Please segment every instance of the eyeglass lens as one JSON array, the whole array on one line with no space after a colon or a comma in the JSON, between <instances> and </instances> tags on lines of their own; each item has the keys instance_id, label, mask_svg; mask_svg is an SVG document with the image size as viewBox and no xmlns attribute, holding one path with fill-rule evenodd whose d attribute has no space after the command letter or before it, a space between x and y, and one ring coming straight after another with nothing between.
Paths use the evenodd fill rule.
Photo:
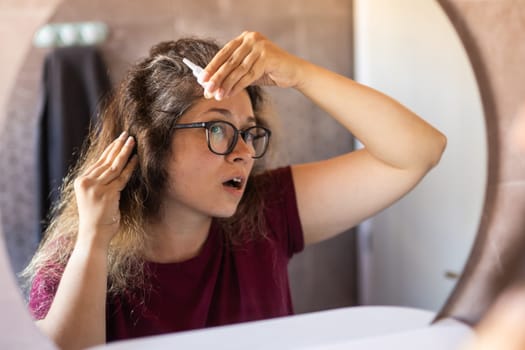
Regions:
<instances>
[{"instance_id":1,"label":"eyeglass lens","mask_svg":"<svg viewBox=\"0 0 525 350\"><path fill-rule=\"evenodd\" d=\"M213 151L220 154L226 154L232 151L238 141L236 136L237 131L233 126L228 123L222 122L215 122L209 126L208 130L209 134L209 144ZM268 133L264 128L258 127L252 127L240 132L243 139L246 144L251 147L255 158L263 155L266 150L268 142Z\"/></svg>"}]
</instances>

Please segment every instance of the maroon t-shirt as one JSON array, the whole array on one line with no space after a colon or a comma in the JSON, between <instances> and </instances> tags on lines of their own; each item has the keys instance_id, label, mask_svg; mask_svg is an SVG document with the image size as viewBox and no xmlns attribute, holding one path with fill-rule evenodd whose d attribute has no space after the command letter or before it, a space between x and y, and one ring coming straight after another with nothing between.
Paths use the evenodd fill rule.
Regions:
<instances>
[{"instance_id":1,"label":"maroon t-shirt","mask_svg":"<svg viewBox=\"0 0 525 350\"><path fill-rule=\"evenodd\" d=\"M107 337L108 341L249 321L289 315L293 313L287 270L289 260L293 254L303 249L303 235L299 219L295 194L290 168L284 167L259 176L268 176L264 212L268 227L267 237L255 239L237 246L226 245L218 223L213 220L206 240L199 255L184 262L163 264L148 262L145 266L150 273L151 288L144 299L126 295L107 299ZM38 284L47 282L36 277L32 287L29 306L36 318L44 318L57 286L42 288ZM43 309L40 303L47 303Z\"/></svg>"}]
</instances>

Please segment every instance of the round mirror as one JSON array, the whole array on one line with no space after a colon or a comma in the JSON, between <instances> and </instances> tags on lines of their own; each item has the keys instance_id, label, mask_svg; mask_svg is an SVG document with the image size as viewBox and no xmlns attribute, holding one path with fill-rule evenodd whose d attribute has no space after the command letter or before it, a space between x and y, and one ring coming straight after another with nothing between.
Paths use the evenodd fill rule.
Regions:
<instances>
[{"instance_id":1,"label":"round mirror","mask_svg":"<svg viewBox=\"0 0 525 350\"><path fill-rule=\"evenodd\" d=\"M74 23L94 18L108 25L108 39L99 46L113 81L117 83L130 63L145 55L152 45L162 40L196 34L225 41L246 29L261 31L286 50L385 92L405 104L448 136L448 147L439 166L429 174L417 188L402 200L354 230L335 239L310 248L293 259L290 268L294 303L297 313L360 304L387 304L413 306L437 311L451 290L467 258L478 227L484 199L487 163L485 122L477 86L467 55L452 25L436 1L386 0L335 0L325 3L294 1L285 3L252 1L160 1L130 3L123 0L100 2L74 0L58 3L49 23ZM22 269L38 244L37 215L34 204L39 104L42 100L40 85L44 56L52 50L30 47L10 98L0 140L0 165L4 170L0 179L3 224L10 258L16 273ZM281 140L284 151L275 161L275 165L316 160L340 154L355 146L347 132L301 96L291 91L270 91L286 137ZM316 135L309 144L304 143L304 135Z\"/></svg>"}]
</instances>

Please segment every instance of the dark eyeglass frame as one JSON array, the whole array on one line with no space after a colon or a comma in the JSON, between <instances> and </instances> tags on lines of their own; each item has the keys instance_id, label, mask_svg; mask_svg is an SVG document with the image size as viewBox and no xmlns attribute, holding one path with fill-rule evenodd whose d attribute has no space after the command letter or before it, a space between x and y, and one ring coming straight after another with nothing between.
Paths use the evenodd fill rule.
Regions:
<instances>
[{"instance_id":1,"label":"dark eyeglass frame","mask_svg":"<svg viewBox=\"0 0 525 350\"><path fill-rule=\"evenodd\" d=\"M227 121L221 120L215 120L213 121L175 124L172 129L204 128L206 131L206 135L208 147L211 152L218 155L227 155L233 152L237 144L240 134L244 142L246 142L246 137L250 135L249 131L256 128L259 129L263 129L267 134L262 137L267 137L264 150L260 155L256 156L252 156L253 159L257 159L262 158L268 149L268 147L271 135L271 130L263 126L257 125L252 126L242 130L237 129L233 124ZM231 144L225 152L217 152L212 148L209 135L211 127L218 123L226 124L231 126L234 131L233 140Z\"/></svg>"}]
</instances>

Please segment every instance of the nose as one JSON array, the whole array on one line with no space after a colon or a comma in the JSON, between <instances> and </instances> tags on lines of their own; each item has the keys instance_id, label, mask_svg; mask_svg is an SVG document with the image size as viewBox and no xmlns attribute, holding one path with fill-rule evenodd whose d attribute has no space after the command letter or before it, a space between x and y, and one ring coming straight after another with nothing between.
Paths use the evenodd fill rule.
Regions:
<instances>
[{"instance_id":1,"label":"nose","mask_svg":"<svg viewBox=\"0 0 525 350\"><path fill-rule=\"evenodd\" d=\"M254 154L253 148L246 143L243 138L239 136L237 142L233 150L230 154L226 155L227 160L234 162L245 162L249 161L253 159L252 157Z\"/></svg>"}]
</instances>

